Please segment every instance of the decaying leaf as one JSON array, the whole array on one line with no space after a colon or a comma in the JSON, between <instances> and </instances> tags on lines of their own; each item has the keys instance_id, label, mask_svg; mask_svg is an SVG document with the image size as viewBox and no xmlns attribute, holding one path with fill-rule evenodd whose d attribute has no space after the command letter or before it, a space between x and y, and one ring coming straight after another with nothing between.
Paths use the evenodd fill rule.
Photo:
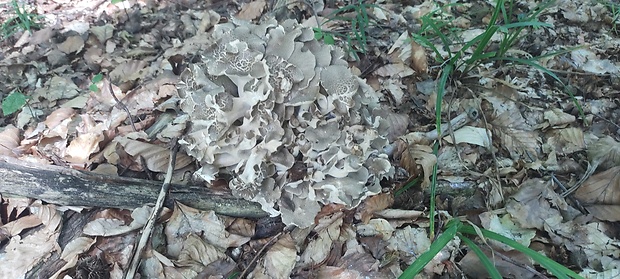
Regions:
<instances>
[{"instance_id":1,"label":"decaying leaf","mask_svg":"<svg viewBox=\"0 0 620 279\"><path fill-rule=\"evenodd\" d=\"M531 161L535 161L538 157L540 152L539 137L527 123L519 111L515 109L511 109L502 113L492 121L494 134L500 138L501 146L507 149L510 153L513 159L524 158Z\"/></svg>"},{"instance_id":2,"label":"decaying leaf","mask_svg":"<svg viewBox=\"0 0 620 279\"><path fill-rule=\"evenodd\" d=\"M413 144L408 146L406 150L402 153L401 158L400 165L408 171L411 176L416 177L420 174L423 178L422 187L428 187L430 184L430 177L435 164L437 163L437 158L432 152L432 148L426 145ZM422 168L422 172L420 172L420 167Z\"/></svg>"},{"instance_id":3,"label":"decaying leaf","mask_svg":"<svg viewBox=\"0 0 620 279\"><path fill-rule=\"evenodd\" d=\"M166 172L169 161L170 154L170 150L161 146L127 138L128 137L118 137L114 140L122 145L125 151L126 152L131 155L136 162L140 162L140 156L144 159L149 170L156 172ZM180 169L192 163L193 159L185 154L177 154L175 165L175 170Z\"/></svg>"},{"instance_id":4,"label":"decaying leaf","mask_svg":"<svg viewBox=\"0 0 620 279\"><path fill-rule=\"evenodd\" d=\"M260 260L256 268L252 272L250 276L254 278L284 278L290 275L296 263L297 253L294 241L289 234L286 234L276 242Z\"/></svg>"},{"instance_id":5,"label":"decaying leaf","mask_svg":"<svg viewBox=\"0 0 620 279\"><path fill-rule=\"evenodd\" d=\"M185 245L185 237L191 234L199 235L207 243L223 249L239 246L247 242L251 238L233 234L227 231L224 225L224 221L225 217L219 217L212 211L201 211L184 205L179 203L175 203L175 207L173 213L168 222L165 231L167 242L168 255L177 258L183 250Z\"/></svg>"},{"instance_id":6,"label":"decaying leaf","mask_svg":"<svg viewBox=\"0 0 620 279\"><path fill-rule=\"evenodd\" d=\"M81 51L84 46L84 42L81 36L70 36L62 43L58 45L58 49L64 53L67 54Z\"/></svg>"},{"instance_id":7,"label":"decaying leaf","mask_svg":"<svg viewBox=\"0 0 620 279\"><path fill-rule=\"evenodd\" d=\"M412 52L411 50L412 55L411 60L411 68L415 70L418 73L422 74L426 74L428 71L428 63L425 49L417 43L411 39L411 43L410 41Z\"/></svg>"},{"instance_id":8,"label":"decaying leaf","mask_svg":"<svg viewBox=\"0 0 620 279\"><path fill-rule=\"evenodd\" d=\"M593 175L580 186L575 193L575 197L581 201L582 203L589 204L620 205L620 166L618 166Z\"/></svg>"},{"instance_id":9,"label":"decaying leaf","mask_svg":"<svg viewBox=\"0 0 620 279\"><path fill-rule=\"evenodd\" d=\"M12 125L8 125L0 134L0 155L5 156L13 157L17 157L20 155L18 149L20 142L20 130Z\"/></svg>"},{"instance_id":10,"label":"decaying leaf","mask_svg":"<svg viewBox=\"0 0 620 279\"><path fill-rule=\"evenodd\" d=\"M456 130L452 135L448 135L443 138L450 143L455 144L453 141L453 137L456 141L456 144L463 143L467 143L489 148L491 147L491 141L488 136L491 136L491 132L486 129L478 127L466 126L460 129Z\"/></svg>"},{"instance_id":11,"label":"decaying leaf","mask_svg":"<svg viewBox=\"0 0 620 279\"><path fill-rule=\"evenodd\" d=\"M236 16L240 19L248 20L249 21L254 20L261 16L266 6L266 2L264 0L260 0L258 1L250 1L252 2L242 4L241 9L237 15Z\"/></svg>"},{"instance_id":12,"label":"decaying leaf","mask_svg":"<svg viewBox=\"0 0 620 279\"><path fill-rule=\"evenodd\" d=\"M606 136L591 144L587 149L588 158L591 164L596 167L600 166L603 170L620 165L620 143L615 140L610 136Z\"/></svg>"},{"instance_id":13,"label":"decaying leaf","mask_svg":"<svg viewBox=\"0 0 620 279\"><path fill-rule=\"evenodd\" d=\"M573 122L576 120L576 116L563 112L561 109L555 108L552 109L544 112L544 119L548 121L550 126L554 127L556 126L568 124Z\"/></svg>"},{"instance_id":14,"label":"decaying leaf","mask_svg":"<svg viewBox=\"0 0 620 279\"><path fill-rule=\"evenodd\" d=\"M501 217L498 216L489 212L486 212L479 215L481 223L484 228L505 236L527 247L529 247L532 240L536 235L536 230L530 229L523 229L511 220L511 215L507 214ZM501 242L489 240L495 247L500 247L503 251L510 251L515 249Z\"/></svg>"}]
</instances>

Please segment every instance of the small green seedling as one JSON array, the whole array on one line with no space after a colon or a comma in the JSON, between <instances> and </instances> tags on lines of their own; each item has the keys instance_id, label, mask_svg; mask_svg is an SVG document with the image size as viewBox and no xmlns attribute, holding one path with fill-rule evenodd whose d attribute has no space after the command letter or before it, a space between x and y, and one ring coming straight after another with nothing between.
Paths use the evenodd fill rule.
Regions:
<instances>
[{"instance_id":1,"label":"small green seedling","mask_svg":"<svg viewBox=\"0 0 620 279\"><path fill-rule=\"evenodd\" d=\"M2 111L4 116L7 116L12 114L18 111L19 110L26 104L28 97L20 92L19 90L15 90L12 92L2 100Z\"/></svg>"},{"instance_id":2,"label":"small green seedling","mask_svg":"<svg viewBox=\"0 0 620 279\"><path fill-rule=\"evenodd\" d=\"M321 41L319 40L323 40L324 43L328 45L334 45L335 43L335 41L333 35L318 28L313 28L314 33L315 35L315 39Z\"/></svg>"},{"instance_id":3,"label":"small green seedling","mask_svg":"<svg viewBox=\"0 0 620 279\"><path fill-rule=\"evenodd\" d=\"M103 74L99 73L93 77L90 85L89 88L92 92L98 92L99 88L98 90L97 82L98 84L103 78Z\"/></svg>"}]
</instances>

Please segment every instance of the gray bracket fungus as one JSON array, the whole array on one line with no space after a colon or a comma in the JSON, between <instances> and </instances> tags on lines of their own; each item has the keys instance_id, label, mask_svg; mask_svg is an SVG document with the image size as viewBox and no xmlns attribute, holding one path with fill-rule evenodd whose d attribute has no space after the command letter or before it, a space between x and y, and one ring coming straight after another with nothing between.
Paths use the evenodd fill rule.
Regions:
<instances>
[{"instance_id":1,"label":"gray bracket fungus","mask_svg":"<svg viewBox=\"0 0 620 279\"><path fill-rule=\"evenodd\" d=\"M178 85L181 110L189 116L187 133L180 141L186 152L197 159L202 166L195 175L206 182L213 181L218 174L230 177L229 185L234 195L260 203L265 211L274 216L281 214L284 223L304 227L312 225L322 203L339 203L351 208L356 206L366 197L380 192L380 179L393 176L394 170L382 150L389 144L384 132L377 128L388 125L377 115L379 110L379 97L363 80L351 74L341 50L316 42L312 29L304 28L291 20L278 25L274 20L257 25L239 22L216 25L211 34L213 42L202 54L202 61L192 65L182 74L182 82Z\"/></svg>"}]
</instances>

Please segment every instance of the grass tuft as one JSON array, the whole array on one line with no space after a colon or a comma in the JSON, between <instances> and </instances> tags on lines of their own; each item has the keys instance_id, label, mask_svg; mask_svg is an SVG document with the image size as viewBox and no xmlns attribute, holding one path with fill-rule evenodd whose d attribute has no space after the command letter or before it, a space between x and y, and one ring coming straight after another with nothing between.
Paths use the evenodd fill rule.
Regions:
<instances>
[{"instance_id":1,"label":"grass tuft","mask_svg":"<svg viewBox=\"0 0 620 279\"><path fill-rule=\"evenodd\" d=\"M12 12L8 19L0 26L0 35L2 40L6 39L21 31L25 31L32 32L33 29L39 29L43 26L41 22L43 17L34 13L32 13L26 9L25 5L20 6L16 0L12 0L10 3Z\"/></svg>"}]
</instances>

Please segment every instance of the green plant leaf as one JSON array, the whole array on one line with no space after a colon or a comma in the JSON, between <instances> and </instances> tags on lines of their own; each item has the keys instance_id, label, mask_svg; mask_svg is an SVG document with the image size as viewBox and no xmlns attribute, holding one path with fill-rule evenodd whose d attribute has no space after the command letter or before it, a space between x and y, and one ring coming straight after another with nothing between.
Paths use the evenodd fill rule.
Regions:
<instances>
[{"instance_id":1,"label":"green plant leaf","mask_svg":"<svg viewBox=\"0 0 620 279\"><path fill-rule=\"evenodd\" d=\"M459 237L466 245L470 247L475 254L477 255L480 260L481 264L485 267L492 279L499 279L503 277L501 275L495 266L486 255L473 241L466 237L462 235L459 235Z\"/></svg>"},{"instance_id":2,"label":"green plant leaf","mask_svg":"<svg viewBox=\"0 0 620 279\"><path fill-rule=\"evenodd\" d=\"M103 78L103 74L100 73L96 75L92 78L92 83L96 83L100 82Z\"/></svg>"},{"instance_id":3,"label":"green plant leaf","mask_svg":"<svg viewBox=\"0 0 620 279\"><path fill-rule=\"evenodd\" d=\"M429 248L429 250L418 257L399 277L399 279L408 279L412 278L420 272L449 242L453 239L460 228L463 224L459 221L455 219L453 219L446 225L447 229L433 242Z\"/></svg>"},{"instance_id":4,"label":"green plant leaf","mask_svg":"<svg viewBox=\"0 0 620 279\"><path fill-rule=\"evenodd\" d=\"M316 40L320 40L323 36L323 31L319 28L315 28L317 27L313 28L314 33L314 37Z\"/></svg>"},{"instance_id":5,"label":"green plant leaf","mask_svg":"<svg viewBox=\"0 0 620 279\"><path fill-rule=\"evenodd\" d=\"M12 93L5 97L3 101L2 102L2 110L4 115L7 116L14 113L19 110L26 104L27 96L17 91L13 91Z\"/></svg>"},{"instance_id":6,"label":"green plant leaf","mask_svg":"<svg viewBox=\"0 0 620 279\"><path fill-rule=\"evenodd\" d=\"M532 258L536 262L548 270L558 278L569 278L569 276L573 278L584 278L573 271L547 257L505 236L496 233L485 229L480 229L484 237L501 242L519 251ZM461 233L471 234L476 235L477 233L474 227L470 225L464 225L459 228Z\"/></svg>"},{"instance_id":7,"label":"green plant leaf","mask_svg":"<svg viewBox=\"0 0 620 279\"><path fill-rule=\"evenodd\" d=\"M335 44L335 40L333 36L332 35L328 33L324 33L323 35L323 39L324 43L329 45L333 45Z\"/></svg>"},{"instance_id":8,"label":"green plant leaf","mask_svg":"<svg viewBox=\"0 0 620 279\"><path fill-rule=\"evenodd\" d=\"M124 0L111 0L111 3L114 4L120 3L126 1Z\"/></svg>"},{"instance_id":9,"label":"green plant leaf","mask_svg":"<svg viewBox=\"0 0 620 279\"><path fill-rule=\"evenodd\" d=\"M98 88L96 84L92 84L89 86L89 90L91 90L93 92L98 92L99 89Z\"/></svg>"}]
</instances>

